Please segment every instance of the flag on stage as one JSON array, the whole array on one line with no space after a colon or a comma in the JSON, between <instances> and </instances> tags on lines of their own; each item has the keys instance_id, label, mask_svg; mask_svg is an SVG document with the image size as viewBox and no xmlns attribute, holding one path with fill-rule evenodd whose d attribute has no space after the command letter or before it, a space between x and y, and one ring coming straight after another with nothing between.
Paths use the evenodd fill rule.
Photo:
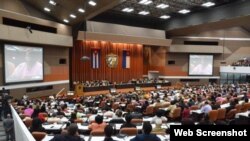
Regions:
<instances>
[{"instance_id":1,"label":"flag on stage","mask_svg":"<svg viewBox=\"0 0 250 141\"><path fill-rule=\"evenodd\" d=\"M100 50L94 49L96 50L92 50L92 54L91 57L92 55L91 59L92 63L92 68L97 69L100 67Z\"/></svg>"},{"instance_id":2,"label":"flag on stage","mask_svg":"<svg viewBox=\"0 0 250 141\"><path fill-rule=\"evenodd\" d=\"M123 50L122 59L122 67L125 68L130 68L130 56L129 51L125 50Z\"/></svg>"}]
</instances>

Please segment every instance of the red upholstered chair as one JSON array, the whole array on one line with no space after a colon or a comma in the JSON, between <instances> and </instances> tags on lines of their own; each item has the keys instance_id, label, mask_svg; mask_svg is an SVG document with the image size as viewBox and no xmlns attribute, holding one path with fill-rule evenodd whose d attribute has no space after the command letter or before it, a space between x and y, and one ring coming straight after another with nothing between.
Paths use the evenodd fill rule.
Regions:
<instances>
[{"instance_id":1,"label":"red upholstered chair","mask_svg":"<svg viewBox=\"0 0 250 141\"><path fill-rule=\"evenodd\" d=\"M212 110L208 113L209 119L211 122L215 122L217 120L218 116L218 110Z\"/></svg>"},{"instance_id":2,"label":"red upholstered chair","mask_svg":"<svg viewBox=\"0 0 250 141\"><path fill-rule=\"evenodd\" d=\"M219 109L218 110L218 115L217 120L224 120L226 117L226 109L221 108Z\"/></svg>"},{"instance_id":3,"label":"red upholstered chair","mask_svg":"<svg viewBox=\"0 0 250 141\"><path fill-rule=\"evenodd\" d=\"M125 134L129 136L132 136L137 135L138 131L137 132L137 128L124 128L120 129L120 134Z\"/></svg>"},{"instance_id":4,"label":"red upholstered chair","mask_svg":"<svg viewBox=\"0 0 250 141\"><path fill-rule=\"evenodd\" d=\"M42 141L42 140L46 135L46 133L44 132L32 132L32 134L36 141Z\"/></svg>"}]
</instances>

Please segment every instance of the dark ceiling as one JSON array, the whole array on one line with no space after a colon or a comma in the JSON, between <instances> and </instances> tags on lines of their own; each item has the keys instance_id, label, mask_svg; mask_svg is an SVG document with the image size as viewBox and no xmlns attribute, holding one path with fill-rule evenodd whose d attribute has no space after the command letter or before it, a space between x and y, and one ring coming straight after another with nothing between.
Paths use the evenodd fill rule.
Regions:
<instances>
[{"instance_id":1,"label":"dark ceiling","mask_svg":"<svg viewBox=\"0 0 250 141\"><path fill-rule=\"evenodd\" d=\"M103 22L113 23L127 25L142 27L158 29L166 29L167 23L176 18L183 18L187 17L192 14L207 11L212 11L212 9L229 4L240 0L151 0L152 2L146 6L138 3L142 0L95 0L98 4L95 6L90 6L88 3L89 0L53 0L57 3L56 6L49 4L49 0L21 0L23 1L39 10L58 21L64 23L63 20L67 18L69 22L65 24L74 25L81 23L86 20L98 21ZM216 6L209 7L209 8L201 6L204 2L214 2ZM187 14L181 14L177 12L183 9L189 9L191 12ZM160 4L165 4L169 6L164 9L156 8ZM121 11L125 8L131 8L134 10L130 13ZM143 15L137 14L141 11L147 11L150 13L147 15ZM158 18L163 15L168 15L171 17L168 19L164 19ZM48 7L52 10L49 12L44 11L44 7ZM78 8L83 8L85 11L85 13L78 12ZM77 18L72 18L68 15L75 14Z\"/></svg>"}]
</instances>

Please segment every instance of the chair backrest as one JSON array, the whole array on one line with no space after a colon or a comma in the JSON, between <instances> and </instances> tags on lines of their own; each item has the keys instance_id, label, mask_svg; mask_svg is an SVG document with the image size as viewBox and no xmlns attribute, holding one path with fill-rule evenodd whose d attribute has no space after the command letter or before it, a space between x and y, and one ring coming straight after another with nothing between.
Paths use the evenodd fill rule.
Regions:
<instances>
[{"instance_id":1,"label":"chair backrest","mask_svg":"<svg viewBox=\"0 0 250 141\"><path fill-rule=\"evenodd\" d=\"M90 134L92 136L104 136L105 135L104 130L92 130Z\"/></svg>"},{"instance_id":2,"label":"chair backrest","mask_svg":"<svg viewBox=\"0 0 250 141\"><path fill-rule=\"evenodd\" d=\"M222 108L218 109L218 115L217 120L224 120L226 116L226 109Z\"/></svg>"},{"instance_id":3,"label":"chair backrest","mask_svg":"<svg viewBox=\"0 0 250 141\"><path fill-rule=\"evenodd\" d=\"M83 120L81 119L75 119L74 122L77 123L83 123Z\"/></svg>"},{"instance_id":4,"label":"chair backrest","mask_svg":"<svg viewBox=\"0 0 250 141\"><path fill-rule=\"evenodd\" d=\"M114 103L112 106L112 108L115 112L116 110L117 109L119 108L119 104L118 103Z\"/></svg>"},{"instance_id":5,"label":"chair backrest","mask_svg":"<svg viewBox=\"0 0 250 141\"><path fill-rule=\"evenodd\" d=\"M44 132L32 132L32 136L37 140L35 141L41 141L46 135L46 133Z\"/></svg>"},{"instance_id":6,"label":"chair backrest","mask_svg":"<svg viewBox=\"0 0 250 141\"><path fill-rule=\"evenodd\" d=\"M48 114L44 112L38 114L42 114L43 116L44 117L48 117Z\"/></svg>"},{"instance_id":7,"label":"chair backrest","mask_svg":"<svg viewBox=\"0 0 250 141\"><path fill-rule=\"evenodd\" d=\"M229 119L233 119L234 118L236 113L237 113L237 109L232 109L226 114L226 118Z\"/></svg>"},{"instance_id":8,"label":"chair backrest","mask_svg":"<svg viewBox=\"0 0 250 141\"><path fill-rule=\"evenodd\" d=\"M218 116L218 110L211 110L210 112L209 110L208 117L209 115L209 119L211 122L215 122L217 120Z\"/></svg>"},{"instance_id":9,"label":"chair backrest","mask_svg":"<svg viewBox=\"0 0 250 141\"><path fill-rule=\"evenodd\" d=\"M30 128L32 124L33 119L26 119L24 122L27 128Z\"/></svg>"},{"instance_id":10,"label":"chair backrest","mask_svg":"<svg viewBox=\"0 0 250 141\"><path fill-rule=\"evenodd\" d=\"M120 129L120 134L125 134L129 136L132 136L137 135L138 131L137 132L137 128L124 128Z\"/></svg>"},{"instance_id":11,"label":"chair backrest","mask_svg":"<svg viewBox=\"0 0 250 141\"><path fill-rule=\"evenodd\" d=\"M133 104L128 104L126 110L130 111L130 112L134 111L135 107Z\"/></svg>"},{"instance_id":12,"label":"chair backrest","mask_svg":"<svg viewBox=\"0 0 250 141\"><path fill-rule=\"evenodd\" d=\"M181 109L182 108L178 107L174 109L173 113L171 118L174 119L181 117Z\"/></svg>"},{"instance_id":13,"label":"chair backrest","mask_svg":"<svg viewBox=\"0 0 250 141\"><path fill-rule=\"evenodd\" d=\"M240 104L236 104L235 107L237 113L240 113L242 108L242 105Z\"/></svg>"},{"instance_id":14,"label":"chair backrest","mask_svg":"<svg viewBox=\"0 0 250 141\"><path fill-rule=\"evenodd\" d=\"M250 103L245 103L242 105L241 112L245 112L249 110L250 108Z\"/></svg>"},{"instance_id":15,"label":"chair backrest","mask_svg":"<svg viewBox=\"0 0 250 141\"><path fill-rule=\"evenodd\" d=\"M134 124L143 123L143 119L132 119L131 122L132 123Z\"/></svg>"},{"instance_id":16,"label":"chair backrest","mask_svg":"<svg viewBox=\"0 0 250 141\"><path fill-rule=\"evenodd\" d=\"M145 109L147 110L143 113L146 115L153 115L154 113L154 107L153 106L149 106Z\"/></svg>"},{"instance_id":17,"label":"chair backrest","mask_svg":"<svg viewBox=\"0 0 250 141\"><path fill-rule=\"evenodd\" d=\"M198 105L194 105L190 107L190 110L198 110L199 108L199 106Z\"/></svg>"}]
</instances>

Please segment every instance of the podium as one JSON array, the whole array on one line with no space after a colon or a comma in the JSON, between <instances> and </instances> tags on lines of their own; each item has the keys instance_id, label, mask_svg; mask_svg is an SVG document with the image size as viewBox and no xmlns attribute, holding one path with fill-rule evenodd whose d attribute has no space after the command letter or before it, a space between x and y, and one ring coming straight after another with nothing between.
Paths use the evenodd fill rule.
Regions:
<instances>
[{"instance_id":1,"label":"podium","mask_svg":"<svg viewBox=\"0 0 250 141\"><path fill-rule=\"evenodd\" d=\"M84 96L83 87L83 85L81 84L76 84L75 87L75 96Z\"/></svg>"}]
</instances>

